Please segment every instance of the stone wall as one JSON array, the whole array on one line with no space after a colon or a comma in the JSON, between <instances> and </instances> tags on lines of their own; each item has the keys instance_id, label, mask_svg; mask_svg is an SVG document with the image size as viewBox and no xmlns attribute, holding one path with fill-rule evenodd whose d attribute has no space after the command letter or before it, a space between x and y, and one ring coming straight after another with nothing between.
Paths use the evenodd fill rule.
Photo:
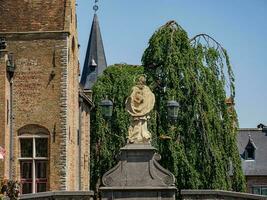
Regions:
<instances>
[{"instance_id":1,"label":"stone wall","mask_svg":"<svg viewBox=\"0 0 267 200\"><path fill-rule=\"evenodd\" d=\"M266 200L267 198L262 196L243 193L234 192L217 190L183 190L181 191L182 199L185 200ZM89 200L93 199L93 192L89 191L85 192L86 191L82 191L80 192L49 192L34 194L29 195L25 195L19 196L21 200L25 199L48 200L64 200L68 200L68 199L72 200L81 199L85 200ZM137 197L136 197L133 199L141 199ZM158 200L158 197L154 198ZM129 198L126 199L130 199L130 196Z\"/></svg>"},{"instance_id":2,"label":"stone wall","mask_svg":"<svg viewBox=\"0 0 267 200\"><path fill-rule=\"evenodd\" d=\"M252 193L252 187L257 186L267 186L267 176L246 176L247 190L247 192Z\"/></svg>"},{"instance_id":3,"label":"stone wall","mask_svg":"<svg viewBox=\"0 0 267 200\"><path fill-rule=\"evenodd\" d=\"M233 192L229 191L215 190L181 190L181 199L184 200L267 200L267 197L245 193Z\"/></svg>"},{"instance_id":4,"label":"stone wall","mask_svg":"<svg viewBox=\"0 0 267 200\"><path fill-rule=\"evenodd\" d=\"M23 195L18 199L23 200L25 199L29 200L91 200L93 199L93 195L94 193L90 191L69 192L68 192L59 191L57 192L48 192L35 194Z\"/></svg>"}]
</instances>

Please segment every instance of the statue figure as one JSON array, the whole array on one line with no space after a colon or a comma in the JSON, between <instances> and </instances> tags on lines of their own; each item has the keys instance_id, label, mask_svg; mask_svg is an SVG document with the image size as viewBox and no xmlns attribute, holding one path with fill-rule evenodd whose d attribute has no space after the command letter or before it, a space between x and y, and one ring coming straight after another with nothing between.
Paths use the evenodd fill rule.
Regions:
<instances>
[{"instance_id":1,"label":"statue figure","mask_svg":"<svg viewBox=\"0 0 267 200\"><path fill-rule=\"evenodd\" d=\"M155 97L149 87L145 85L146 83L146 78L143 76L141 76L138 81L138 84L132 88L132 92L130 96L127 98L126 103L126 108L128 112L131 116L131 124L128 130L128 143L150 143L151 137L151 133L148 131L147 126L147 122L150 117L148 115L153 108L154 106L155 101Z\"/></svg>"}]
</instances>

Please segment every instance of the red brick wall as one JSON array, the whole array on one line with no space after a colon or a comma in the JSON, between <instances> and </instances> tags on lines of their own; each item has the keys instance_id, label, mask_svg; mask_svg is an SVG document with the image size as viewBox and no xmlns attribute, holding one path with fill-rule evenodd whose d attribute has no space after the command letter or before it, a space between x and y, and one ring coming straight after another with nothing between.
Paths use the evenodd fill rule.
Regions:
<instances>
[{"instance_id":1,"label":"red brick wall","mask_svg":"<svg viewBox=\"0 0 267 200\"><path fill-rule=\"evenodd\" d=\"M65 13L65 6L66 0L0 0L0 32L14 32L37 31L49 31L62 30L64 29Z\"/></svg>"},{"instance_id":2,"label":"red brick wall","mask_svg":"<svg viewBox=\"0 0 267 200\"><path fill-rule=\"evenodd\" d=\"M14 120L14 151L13 168L12 168L14 179L20 179L19 156L19 147L18 130L28 124L34 124L45 127L49 131L50 137L50 165L49 190L77 190L79 178L78 173L80 168L82 176L82 189L88 190L89 186L89 160L90 156L89 147L90 138L89 133L89 110L83 111L82 116L81 145L81 166L77 165L78 161L79 149L77 142L77 132L79 128L79 113L78 90L79 86L78 43L75 15L75 0L0 0L0 17L6 20L0 20L0 37L5 37L8 44L8 50L14 54L16 64L16 68L14 76L14 98L13 102ZM48 31L63 31L65 32L45 32ZM51 79L51 74L55 75ZM4 93L0 90L0 95ZM0 114L5 113L0 110Z\"/></svg>"},{"instance_id":3,"label":"red brick wall","mask_svg":"<svg viewBox=\"0 0 267 200\"><path fill-rule=\"evenodd\" d=\"M51 139L50 152L50 190L59 190L61 186L59 181L61 176L60 165L59 165L61 157L57 155L61 154L60 146L64 141L63 136L66 132L61 128L61 124L65 122L60 115L62 111L60 106L61 102L62 71L63 69L62 60L67 56L64 49L67 45L67 35L63 33L53 34L54 33L41 34L10 34L6 35L9 50L14 53L16 68L14 75L13 86L13 110L14 118L13 122L14 132L13 149L14 155L12 171L14 180L19 180L20 174L19 159L19 147L18 130L28 124L36 124L44 127L49 130L51 138L52 140L54 128L56 129L54 143ZM54 71L55 76L51 78L52 71Z\"/></svg>"},{"instance_id":4,"label":"red brick wall","mask_svg":"<svg viewBox=\"0 0 267 200\"><path fill-rule=\"evenodd\" d=\"M252 193L252 187L255 186L261 186L265 185L266 187L267 183L267 176L246 176L247 186L247 192Z\"/></svg>"}]
</instances>

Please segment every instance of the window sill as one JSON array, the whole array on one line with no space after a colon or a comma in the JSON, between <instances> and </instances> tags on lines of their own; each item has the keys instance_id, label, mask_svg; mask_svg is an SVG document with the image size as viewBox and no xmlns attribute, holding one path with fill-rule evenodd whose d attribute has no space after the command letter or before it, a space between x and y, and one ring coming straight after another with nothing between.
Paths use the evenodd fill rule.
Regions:
<instances>
[{"instance_id":1,"label":"window sill","mask_svg":"<svg viewBox=\"0 0 267 200\"><path fill-rule=\"evenodd\" d=\"M17 159L20 160L48 160L48 157L38 157L34 158L30 157L21 157Z\"/></svg>"},{"instance_id":2,"label":"window sill","mask_svg":"<svg viewBox=\"0 0 267 200\"><path fill-rule=\"evenodd\" d=\"M244 161L248 162L252 162L256 160L254 159L244 159Z\"/></svg>"}]
</instances>

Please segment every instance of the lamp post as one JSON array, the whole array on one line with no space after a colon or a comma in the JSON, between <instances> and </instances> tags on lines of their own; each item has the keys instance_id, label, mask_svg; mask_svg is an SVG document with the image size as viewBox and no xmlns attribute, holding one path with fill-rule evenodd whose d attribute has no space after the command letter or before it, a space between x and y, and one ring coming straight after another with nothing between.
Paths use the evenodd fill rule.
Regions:
<instances>
[{"instance_id":1,"label":"lamp post","mask_svg":"<svg viewBox=\"0 0 267 200\"><path fill-rule=\"evenodd\" d=\"M167 108L168 118L173 121L176 121L178 117L179 104L178 102L174 100L171 100L167 102Z\"/></svg>"},{"instance_id":2,"label":"lamp post","mask_svg":"<svg viewBox=\"0 0 267 200\"><path fill-rule=\"evenodd\" d=\"M106 98L107 99L102 100L100 103L101 108L101 112L104 118L109 119L112 117L113 105L112 101Z\"/></svg>"}]
</instances>

